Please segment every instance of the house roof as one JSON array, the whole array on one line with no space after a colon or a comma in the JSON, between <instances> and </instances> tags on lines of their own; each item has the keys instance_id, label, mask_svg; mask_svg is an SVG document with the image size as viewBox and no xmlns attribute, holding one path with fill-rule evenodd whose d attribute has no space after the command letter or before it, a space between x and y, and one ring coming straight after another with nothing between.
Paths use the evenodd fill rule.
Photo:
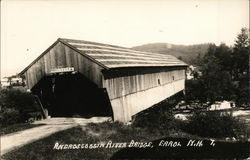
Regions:
<instances>
[{"instance_id":1,"label":"house roof","mask_svg":"<svg viewBox=\"0 0 250 160\"><path fill-rule=\"evenodd\" d=\"M56 44L60 42L66 45L72 49L96 63L106 69L118 68L131 67L153 67L176 66L187 66L187 64L182 61L171 55L147 52L138 51L123 47L118 46L99 43L87 41L62 38L60 38L46 50L28 66L22 71L18 74L22 74L26 71L49 50Z\"/></svg>"},{"instance_id":2,"label":"house roof","mask_svg":"<svg viewBox=\"0 0 250 160\"><path fill-rule=\"evenodd\" d=\"M187 66L187 64L173 56L164 54L146 52L138 51L123 47L117 46L98 43L86 41L79 40L65 39L60 39L60 41L72 47L79 52L92 58L96 61L102 64L107 68L111 68L132 67L136 67L165 66Z\"/></svg>"}]
</instances>

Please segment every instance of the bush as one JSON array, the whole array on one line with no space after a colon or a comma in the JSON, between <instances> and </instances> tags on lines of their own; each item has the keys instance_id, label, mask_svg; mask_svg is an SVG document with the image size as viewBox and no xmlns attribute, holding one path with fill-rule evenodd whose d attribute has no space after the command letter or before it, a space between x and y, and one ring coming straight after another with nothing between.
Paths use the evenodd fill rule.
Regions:
<instances>
[{"instance_id":1,"label":"bush","mask_svg":"<svg viewBox=\"0 0 250 160\"><path fill-rule=\"evenodd\" d=\"M1 110L0 115L0 122L1 126L6 126L10 124L14 124L19 122L20 120L20 114L18 110L14 108L5 108Z\"/></svg>"},{"instance_id":2,"label":"bush","mask_svg":"<svg viewBox=\"0 0 250 160\"><path fill-rule=\"evenodd\" d=\"M40 112L39 106L36 103L33 95L29 93L11 89L7 89L5 90L1 90L0 93L0 114L1 126L13 124L17 123L21 123L26 121L34 115L33 113L37 113Z\"/></svg>"},{"instance_id":3,"label":"bush","mask_svg":"<svg viewBox=\"0 0 250 160\"><path fill-rule=\"evenodd\" d=\"M217 111L215 112L210 111L212 112L197 112L188 118L188 122L186 124L184 128L184 131L193 134L206 137L212 137L216 138L227 137L235 137L239 138L241 134L244 134L245 124L238 119L227 113L222 113Z\"/></svg>"},{"instance_id":4,"label":"bush","mask_svg":"<svg viewBox=\"0 0 250 160\"><path fill-rule=\"evenodd\" d=\"M182 124L183 123L179 120L176 120L172 111L173 106L175 106L177 102L175 101L171 101L169 102L163 102L159 104L158 104L152 108L149 109L143 113L140 114L135 117L133 121L132 126L135 127L143 128L151 132L157 132L160 134L166 134L170 132L171 131L176 130L176 131L180 129Z\"/></svg>"}]
</instances>

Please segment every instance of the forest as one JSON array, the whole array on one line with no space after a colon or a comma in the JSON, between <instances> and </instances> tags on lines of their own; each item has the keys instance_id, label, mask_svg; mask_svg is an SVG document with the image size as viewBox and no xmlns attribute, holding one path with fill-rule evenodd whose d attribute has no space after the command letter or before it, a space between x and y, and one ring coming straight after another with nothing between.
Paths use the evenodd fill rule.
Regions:
<instances>
[{"instance_id":1,"label":"forest","mask_svg":"<svg viewBox=\"0 0 250 160\"><path fill-rule=\"evenodd\" d=\"M249 39L249 30L245 28L242 28L240 33L237 35L234 46L230 47L223 43L218 46L214 44L210 44L207 51L204 56L199 55L194 59L192 63L197 66L199 71L203 74L200 75L194 72L194 79L186 82L186 101L197 100L202 103L207 102L213 103L216 101L225 100L234 101L237 107L249 107L249 56L249 50L250 46Z\"/></svg>"}]
</instances>

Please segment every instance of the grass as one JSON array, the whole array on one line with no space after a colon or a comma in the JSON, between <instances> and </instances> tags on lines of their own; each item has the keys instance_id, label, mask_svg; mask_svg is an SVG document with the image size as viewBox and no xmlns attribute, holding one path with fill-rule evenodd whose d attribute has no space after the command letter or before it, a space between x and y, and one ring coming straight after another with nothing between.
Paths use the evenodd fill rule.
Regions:
<instances>
[{"instance_id":1,"label":"grass","mask_svg":"<svg viewBox=\"0 0 250 160\"><path fill-rule=\"evenodd\" d=\"M120 123L115 122L115 123L104 122L99 124L89 124L83 127L80 126L63 131L54 134L46 138L37 141L20 148L7 153L3 157L4 159L9 160L34 160L32 159L40 160L44 160L51 159L56 160L60 160L89 159L109 159L113 154L119 150L119 148L104 148L92 149L58 150L52 149L57 141L60 144L83 144L106 143L109 141L120 143L121 142L129 142L133 140L141 142L146 142L165 137L168 136L188 137L183 133L176 133L164 135L162 134L156 134L153 132L149 132L143 129L136 128L129 126L124 125Z\"/></svg>"},{"instance_id":2,"label":"grass","mask_svg":"<svg viewBox=\"0 0 250 160\"><path fill-rule=\"evenodd\" d=\"M9 126L3 127L0 128L0 134L1 136L15 132L21 131L27 129L40 126L42 124L38 124L22 123L17 123L19 124L14 124Z\"/></svg>"},{"instance_id":3,"label":"grass","mask_svg":"<svg viewBox=\"0 0 250 160\"><path fill-rule=\"evenodd\" d=\"M88 148L70 149L61 149L63 150L52 149L55 147L55 143L64 144L98 144L102 143L107 144L110 140L114 143L121 143L125 142L129 143L132 140L139 142L148 142L161 139L167 138L175 138L187 140L190 139L206 139L179 131L172 130L172 131L159 132L158 130L151 131L147 129L130 126L127 126L117 122L112 123L108 122L104 122L99 124L91 123L86 126L79 126L66 130L56 133L46 138L37 141L14 150L5 154L2 158L6 160L45 160L49 159L58 160L67 160L102 159L109 159L116 155L124 155L121 151L125 151L125 157L129 152L132 156L138 151L130 151L126 152L126 148L104 148L106 147L92 149ZM158 154L158 148L151 150L152 154ZM166 155L164 150L160 150L161 156L165 156ZM147 151L141 155L152 155ZM187 156L190 151L184 148L184 152L187 152ZM225 148L228 142L222 142ZM168 154L172 153L170 149ZM197 153L193 149L192 152ZM228 150L227 147L224 152ZM209 139L205 140L209 142ZM203 149L204 153L206 149ZM177 153L179 152L177 149Z\"/></svg>"}]
</instances>

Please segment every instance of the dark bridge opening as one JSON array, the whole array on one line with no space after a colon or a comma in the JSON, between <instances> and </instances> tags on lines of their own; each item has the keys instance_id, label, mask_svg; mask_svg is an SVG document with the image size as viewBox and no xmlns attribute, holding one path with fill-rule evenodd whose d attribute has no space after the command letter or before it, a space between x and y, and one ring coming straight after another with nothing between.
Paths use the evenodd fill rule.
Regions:
<instances>
[{"instance_id":1,"label":"dark bridge opening","mask_svg":"<svg viewBox=\"0 0 250 160\"><path fill-rule=\"evenodd\" d=\"M38 95L42 103L44 108L48 109L48 113L53 117L87 117L85 118L96 116L113 116L111 105L105 88L100 88L84 76L80 74L73 74L67 73L69 74L55 75L47 76L42 79L36 86L32 88L32 92L37 95Z\"/></svg>"}]
</instances>

